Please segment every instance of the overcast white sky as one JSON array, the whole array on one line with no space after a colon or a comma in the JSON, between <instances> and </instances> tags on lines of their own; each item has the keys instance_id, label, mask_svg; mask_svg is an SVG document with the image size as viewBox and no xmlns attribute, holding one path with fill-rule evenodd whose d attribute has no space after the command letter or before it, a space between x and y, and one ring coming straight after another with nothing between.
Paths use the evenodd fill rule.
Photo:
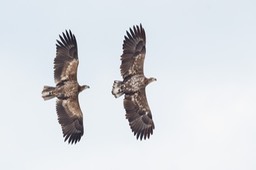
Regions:
<instances>
[{"instance_id":1,"label":"overcast white sky","mask_svg":"<svg viewBox=\"0 0 256 170\"><path fill-rule=\"evenodd\" d=\"M125 170L138 169L157 170L256 170L256 37L256 0L214 0L210 1L200 0L174 0L142 1L134 0L82 1L76 0L72 1L60 0L56 1L10 0L1 3L0 9L1 33L1 112L0 169L9 170L57 170L83 169L92 170ZM147 52L145 64L145 74L149 77L156 77L158 81L147 86L147 95L156 127L153 136L147 141L137 141L130 130L123 107L123 97L116 99L111 95L112 81L121 78L119 69L123 38L128 28L141 22L145 29L147 38ZM55 43L58 35L66 29L71 29L77 38L80 63L78 73L79 83L90 85L90 89L80 94L79 99L84 116L85 134L77 145L69 145L63 142L61 128L57 121L54 99L46 102L40 97L43 85L54 85L53 72L53 62L55 55Z\"/></svg>"}]
</instances>

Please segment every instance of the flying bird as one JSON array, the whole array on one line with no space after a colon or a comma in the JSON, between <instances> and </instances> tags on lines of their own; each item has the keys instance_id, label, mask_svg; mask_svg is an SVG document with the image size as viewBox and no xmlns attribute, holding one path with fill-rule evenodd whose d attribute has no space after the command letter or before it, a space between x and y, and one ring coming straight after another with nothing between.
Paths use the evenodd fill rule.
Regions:
<instances>
[{"instance_id":1,"label":"flying bird","mask_svg":"<svg viewBox=\"0 0 256 170\"><path fill-rule=\"evenodd\" d=\"M136 138L141 140L149 138L153 133L153 129L155 128L150 108L148 104L145 89L148 84L156 80L156 78L146 78L144 74L143 68L144 64L146 49L146 39L145 30L140 23L140 26L136 25L129 29L130 30L125 32L128 34L124 36L123 47L123 53L121 56L121 64L120 68L123 81L115 80L113 84L112 90L112 94L117 98L124 94L124 99L123 103L126 114L126 119L128 119L130 127Z\"/></svg>"},{"instance_id":2,"label":"flying bird","mask_svg":"<svg viewBox=\"0 0 256 170\"><path fill-rule=\"evenodd\" d=\"M77 70L79 62L77 44L75 36L70 30L68 31L64 32L59 36L60 40L57 40L56 49L56 56L54 60L54 76L56 87L46 86L43 87L42 96L44 100L48 100L57 97L56 105L56 109L58 117L58 121L62 128L63 136L65 138L64 141L68 141L68 143L75 144L79 141L83 135L84 131L83 124L83 115L80 107L78 98L78 94L90 86L85 85L79 86L77 79Z\"/></svg>"}]
</instances>

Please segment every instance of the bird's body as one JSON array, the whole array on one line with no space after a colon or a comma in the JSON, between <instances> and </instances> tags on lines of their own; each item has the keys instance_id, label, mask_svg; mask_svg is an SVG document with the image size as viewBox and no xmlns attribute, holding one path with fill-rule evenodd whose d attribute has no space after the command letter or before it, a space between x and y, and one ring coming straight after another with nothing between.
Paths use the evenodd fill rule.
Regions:
<instances>
[{"instance_id":1,"label":"bird's body","mask_svg":"<svg viewBox=\"0 0 256 170\"><path fill-rule=\"evenodd\" d=\"M56 86L54 87L48 86L44 86L42 93L43 100L47 100L57 97L56 107L59 123L61 124L63 135L68 142L72 144L78 142L81 138L84 132L83 125L83 115L79 103L78 96L80 92L89 87L90 86L84 85L80 86L77 80L77 69L79 62L77 52L77 45L75 37L71 31L67 31L60 37L61 41L57 41L57 52L56 57L54 61L54 75Z\"/></svg>"},{"instance_id":2,"label":"bird's body","mask_svg":"<svg viewBox=\"0 0 256 170\"><path fill-rule=\"evenodd\" d=\"M152 115L147 101L145 89L148 84L157 80L154 78L147 78L145 77L143 69L146 50L145 43L146 45L146 37L145 32L141 24L140 26L134 26L132 31L130 28L130 32L127 31L123 45L123 53L121 57L122 62L120 68L123 81L115 80L113 84L112 93L116 98L122 96L124 93L124 107L126 111L126 117L132 130L137 138L143 139L149 138L152 133L153 135L153 129L155 128L154 123L152 119Z\"/></svg>"},{"instance_id":3,"label":"bird's body","mask_svg":"<svg viewBox=\"0 0 256 170\"><path fill-rule=\"evenodd\" d=\"M131 94L137 92L142 89L146 87L149 84L150 80L143 75L135 75L130 78L126 80L122 81L119 81L115 80L114 83L113 87L120 87L118 88L113 88L113 95L118 95L114 97L119 97L118 94L119 94L118 91L121 92L123 93L121 94Z\"/></svg>"},{"instance_id":4,"label":"bird's body","mask_svg":"<svg viewBox=\"0 0 256 170\"><path fill-rule=\"evenodd\" d=\"M55 97L61 100L67 99L70 98L76 98L79 93L83 90L83 86L81 86L75 81L67 81L60 84L59 84L55 87L48 86L44 86L44 89L42 95L45 100L47 100L47 96Z\"/></svg>"}]
</instances>

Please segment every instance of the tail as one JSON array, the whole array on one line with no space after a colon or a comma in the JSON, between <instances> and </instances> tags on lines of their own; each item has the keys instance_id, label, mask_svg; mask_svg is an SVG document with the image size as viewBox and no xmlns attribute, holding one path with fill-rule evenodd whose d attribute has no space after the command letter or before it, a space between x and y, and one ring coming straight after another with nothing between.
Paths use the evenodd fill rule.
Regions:
<instances>
[{"instance_id":1,"label":"tail","mask_svg":"<svg viewBox=\"0 0 256 170\"><path fill-rule=\"evenodd\" d=\"M117 98L124 94L124 93L121 87L122 85L122 81L115 80L113 84L112 90L112 94L116 97L114 98Z\"/></svg>"},{"instance_id":2,"label":"tail","mask_svg":"<svg viewBox=\"0 0 256 170\"><path fill-rule=\"evenodd\" d=\"M42 93L42 96L44 100L48 100L54 98L55 96L53 94L53 90L55 90L55 87L48 86L44 86Z\"/></svg>"}]
</instances>

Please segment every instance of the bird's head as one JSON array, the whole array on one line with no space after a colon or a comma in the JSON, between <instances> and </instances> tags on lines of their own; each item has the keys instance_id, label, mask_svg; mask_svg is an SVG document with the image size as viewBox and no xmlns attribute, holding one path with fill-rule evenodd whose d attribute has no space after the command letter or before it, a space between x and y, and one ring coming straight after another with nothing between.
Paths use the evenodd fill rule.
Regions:
<instances>
[{"instance_id":1,"label":"bird's head","mask_svg":"<svg viewBox=\"0 0 256 170\"><path fill-rule=\"evenodd\" d=\"M91 88L87 85L83 85L79 87L79 92L81 92L86 89Z\"/></svg>"},{"instance_id":2,"label":"bird's head","mask_svg":"<svg viewBox=\"0 0 256 170\"><path fill-rule=\"evenodd\" d=\"M148 80L147 84L151 83L152 82L157 81L157 79L153 77L151 77L146 80Z\"/></svg>"}]
</instances>

